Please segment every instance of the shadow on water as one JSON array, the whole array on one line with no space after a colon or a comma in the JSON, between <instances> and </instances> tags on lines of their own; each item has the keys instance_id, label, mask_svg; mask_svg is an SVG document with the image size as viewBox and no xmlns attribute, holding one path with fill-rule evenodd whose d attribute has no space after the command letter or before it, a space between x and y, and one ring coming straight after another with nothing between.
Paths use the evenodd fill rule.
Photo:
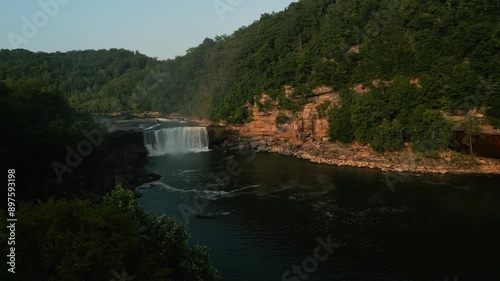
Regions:
<instances>
[{"instance_id":1,"label":"shadow on water","mask_svg":"<svg viewBox=\"0 0 500 281\"><path fill-rule=\"evenodd\" d=\"M420 175L399 176L397 181L388 181L388 175L376 170L318 165L302 160L270 154L259 154L250 162L249 155L212 151L175 156L167 155L150 158L149 170L162 175L161 183L153 183L151 188L141 189L144 195L139 201L149 212L173 216L186 223L179 209L181 204L192 205L200 198L208 199L207 209L218 214L217 219L209 221L190 217L189 229L194 242L211 246L213 262L223 275L223 280L282 280L283 273L294 265L301 265L304 259L312 256L320 238L330 237L341 246L325 261L318 263L318 268L307 275L307 280L446 280L496 280L500 272L497 255L500 249L500 177L484 176ZM209 176L227 170L228 163L237 163L242 172L231 176L227 183L214 180ZM289 275L287 280L306 280L299 275Z\"/></svg>"}]
</instances>

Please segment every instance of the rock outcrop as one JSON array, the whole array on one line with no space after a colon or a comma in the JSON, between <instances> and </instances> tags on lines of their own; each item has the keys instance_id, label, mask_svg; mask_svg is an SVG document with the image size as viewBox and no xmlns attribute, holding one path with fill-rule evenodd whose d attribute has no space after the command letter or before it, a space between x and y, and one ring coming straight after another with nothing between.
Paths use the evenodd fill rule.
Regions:
<instances>
[{"instance_id":1,"label":"rock outcrop","mask_svg":"<svg viewBox=\"0 0 500 281\"><path fill-rule=\"evenodd\" d=\"M323 164L380 169L384 171L423 173L445 174L454 173L500 174L500 160L496 159L467 156L455 151L441 151L437 157L431 158L425 158L421 154L413 152L408 145L403 151L395 152L377 153L368 146L363 146L355 143L351 144L332 143L326 140L309 137L303 140L266 136L258 134L254 135L249 133L236 130L231 132L230 136L219 148L231 150L252 149L258 152L269 152L309 160L310 162Z\"/></svg>"},{"instance_id":2,"label":"rock outcrop","mask_svg":"<svg viewBox=\"0 0 500 281\"><path fill-rule=\"evenodd\" d=\"M273 138L303 141L307 138L322 139L327 136L328 122L324 112L319 112L318 106L326 103L329 107L340 102L339 92L334 92L331 88L325 87L319 87L312 92L308 99L308 103L304 105L303 110L296 114L286 111L279 111L277 102L268 103L273 107L265 111L260 111L257 105L248 106L253 115L253 120L247 124L239 126L228 126L229 130L238 131L244 136L254 136L273 137ZM279 125L275 120L279 113L287 115L291 121ZM264 94L259 102L266 103L268 97Z\"/></svg>"},{"instance_id":3,"label":"rock outcrop","mask_svg":"<svg viewBox=\"0 0 500 281\"><path fill-rule=\"evenodd\" d=\"M188 120L201 126L206 126L209 134L210 148L233 150L252 149L256 151L276 153L308 160L314 163L369 168L377 168L384 171L430 173L471 173L500 174L500 160L487 158L472 157L453 151L443 151L431 158L427 158L418 153L413 152L409 144L403 151L378 154L369 147L356 144L348 144L332 143L327 140L328 121L325 115L326 109L339 103L339 93L328 87L319 87L307 96L307 102L301 111L294 114L283 110L278 110L279 105L276 101L272 101L267 95L262 95L259 101L260 105L266 105L263 111L258 105L245 105L253 113L253 120L246 124L238 126L234 125L214 124L205 120ZM127 172L115 174L113 184L120 183L128 188L139 182L146 182L142 171L135 175ZM373 80L372 84L376 87L385 87L393 81ZM142 139L131 142L137 150L144 149ZM284 90L288 97L292 97L293 89L288 85ZM288 122L277 122L278 115L287 115ZM129 148L122 148L127 151L134 151Z\"/></svg>"},{"instance_id":4,"label":"rock outcrop","mask_svg":"<svg viewBox=\"0 0 500 281\"><path fill-rule=\"evenodd\" d=\"M369 147L356 144L348 144L332 143L327 140L328 120L320 111L319 105L326 103L329 107L339 103L339 94L330 88L324 87L315 90L308 97L308 102L301 111L295 114L277 109L279 105L275 102L266 102L267 96L263 95L260 102L270 104L273 108L260 112L258 106L246 106L253 112L253 120L249 123L238 126L227 126L226 140L216 145L217 148L232 150L245 149L252 149L256 151L277 153L308 160L315 163L345 166L376 168L386 171L428 173L475 173L500 174L500 160L487 158L473 157L454 151L443 151L431 158L425 157L419 153L413 152L409 144L403 151L378 154ZM278 114L287 116L289 121L282 124L276 120ZM372 81L379 86L387 86L391 81ZM289 95L293 89L286 86L285 90Z\"/></svg>"},{"instance_id":5,"label":"rock outcrop","mask_svg":"<svg viewBox=\"0 0 500 281\"><path fill-rule=\"evenodd\" d=\"M214 125L213 124L206 127L207 129L209 140L209 147L210 149L218 147L222 144L223 144L226 139L228 139L229 135L228 132L224 126L220 126Z\"/></svg>"}]
</instances>

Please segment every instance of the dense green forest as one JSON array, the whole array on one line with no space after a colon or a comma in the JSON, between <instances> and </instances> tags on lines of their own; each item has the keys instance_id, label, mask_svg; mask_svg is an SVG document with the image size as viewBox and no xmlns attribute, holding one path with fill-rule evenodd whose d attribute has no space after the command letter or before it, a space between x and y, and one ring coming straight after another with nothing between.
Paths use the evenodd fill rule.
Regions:
<instances>
[{"instance_id":1,"label":"dense green forest","mask_svg":"<svg viewBox=\"0 0 500 281\"><path fill-rule=\"evenodd\" d=\"M253 103L263 92L280 102L281 108L297 110L314 87L326 85L345 93L342 105L330 112L330 121L340 123L336 117L342 117L347 123L332 127L331 138L346 141L354 139L370 143L380 150L397 149L405 141L414 140L421 130L413 125L421 119L430 119L439 110L462 114L472 109L488 114L489 122L498 126L500 115L500 96L497 85L500 61L500 5L498 1L466 0L433 1L371 0L344 1L332 0L300 0L278 13L266 14L247 27L243 27L232 34L204 40L199 46L189 49L186 54L163 62L126 50L75 51L66 53L33 53L23 50L0 50L0 79L11 81L19 79L34 79L56 86L76 109L93 113L107 113L115 111L139 112L149 110L240 123L247 121L250 113L241 106L248 102ZM373 90L363 95L357 95L348 89L357 84L362 84ZM385 145L383 139L389 138L374 131L384 131L402 140L390 145ZM294 98L286 98L283 90L285 85L294 86ZM376 88L371 83L376 79L393 82L385 87ZM419 85L406 85L410 79L419 79ZM371 113L368 122L363 114Z\"/></svg>"}]
</instances>

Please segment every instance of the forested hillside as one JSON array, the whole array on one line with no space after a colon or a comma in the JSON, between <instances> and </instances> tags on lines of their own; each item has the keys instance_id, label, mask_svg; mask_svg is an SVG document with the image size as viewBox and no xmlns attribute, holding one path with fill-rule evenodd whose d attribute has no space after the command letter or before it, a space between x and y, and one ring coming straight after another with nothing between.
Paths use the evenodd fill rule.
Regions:
<instances>
[{"instance_id":1,"label":"forested hillside","mask_svg":"<svg viewBox=\"0 0 500 281\"><path fill-rule=\"evenodd\" d=\"M404 123L418 104L426 109L465 112L473 108L484 111L492 118L500 118L500 99L496 82L499 78L500 16L500 5L498 1L486 0L411 1L401 0L301 0L278 13L266 14L249 26L241 28L233 34L207 39L197 47L188 50L186 55L165 61L158 61L137 53L121 50L99 51L81 51L47 54L17 50L0 52L0 79L35 79L54 84L67 95L71 104L82 110L93 112L110 112L119 110L138 111L151 110L195 116L238 123L244 122L250 115L242 105L253 101L263 93L280 101L285 109L300 106L301 97L317 86L329 86L336 90L347 90L358 83L373 88L372 80L390 81L389 86L375 89L362 99L366 106L380 111L380 121ZM294 86L295 99L284 98L284 85ZM410 79L418 81L413 87L405 86ZM362 119L350 116L351 121Z\"/></svg>"},{"instance_id":2,"label":"forested hillside","mask_svg":"<svg viewBox=\"0 0 500 281\"><path fill-rule=\"evenodd\" d=\"M35 53L24 50L0 50L0 80L4 80L8 84L21 80L33 80L46 85L54 85L67 96L69 101L75 108L93 113L108 112L130 109L144 110L130 98L134 89L154 67L156 60L135 52L123 50L113 49L109 50L101 50L73 51L65 53L45 53L41 52Z\"/></svg>"}]
</instances>

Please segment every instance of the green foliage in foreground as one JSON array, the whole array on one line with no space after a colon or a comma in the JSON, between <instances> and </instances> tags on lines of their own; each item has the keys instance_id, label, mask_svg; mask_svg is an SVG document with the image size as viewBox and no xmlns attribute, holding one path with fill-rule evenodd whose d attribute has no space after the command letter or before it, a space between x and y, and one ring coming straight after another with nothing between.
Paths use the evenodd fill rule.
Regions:
<instances>
[{"instance_id":1,"label":"green foliage in foreground","mask_svg":"<svg viewBox=\"0 0 500 281\"><path fill-rule=\"evenodd\" d=\"M113 273L121 274L123 269L131 276L135 276L135 280L170 280L174 281L189 280L198 281L219 279L218 273L210 264L208 248L199 246L189 246L186 227L165 216L155 217L145 214L130 191L117 187L102 203L96 204L86 201L77 200L71 201L61 200L35 204L23 204L18 212L17 245L17 280L96 280L108 281L116 277ZM4 217L2 223L6 222Z\"/></svg>"},{"instance_id":2,"label":"green foliage in foreground","mask_svg":"<svg viewBox=\"0 0 500 281\"><path fill-rule=\"evenodd\" d=\"M58 186L54 184L56 178L51 165L54 161L63 162L67 153L66 147L70 146L76 149L76 143L86 139L83 133L97 128L90 115L79 113L71 107L66 98L56 86L32 80L17 80L6 83L0 81L0 127L5 135L0 148L0 158L6 160L1 164L9 165L9 169L15 168L25 173L22 184L23 188L16 194L26 200L37 198L47 198L57 192ZM99 154L104 146L92 148L94 152L88 157L84 165L92 166L93 161L102 161Z\"/></svg>"}]
</instances>

